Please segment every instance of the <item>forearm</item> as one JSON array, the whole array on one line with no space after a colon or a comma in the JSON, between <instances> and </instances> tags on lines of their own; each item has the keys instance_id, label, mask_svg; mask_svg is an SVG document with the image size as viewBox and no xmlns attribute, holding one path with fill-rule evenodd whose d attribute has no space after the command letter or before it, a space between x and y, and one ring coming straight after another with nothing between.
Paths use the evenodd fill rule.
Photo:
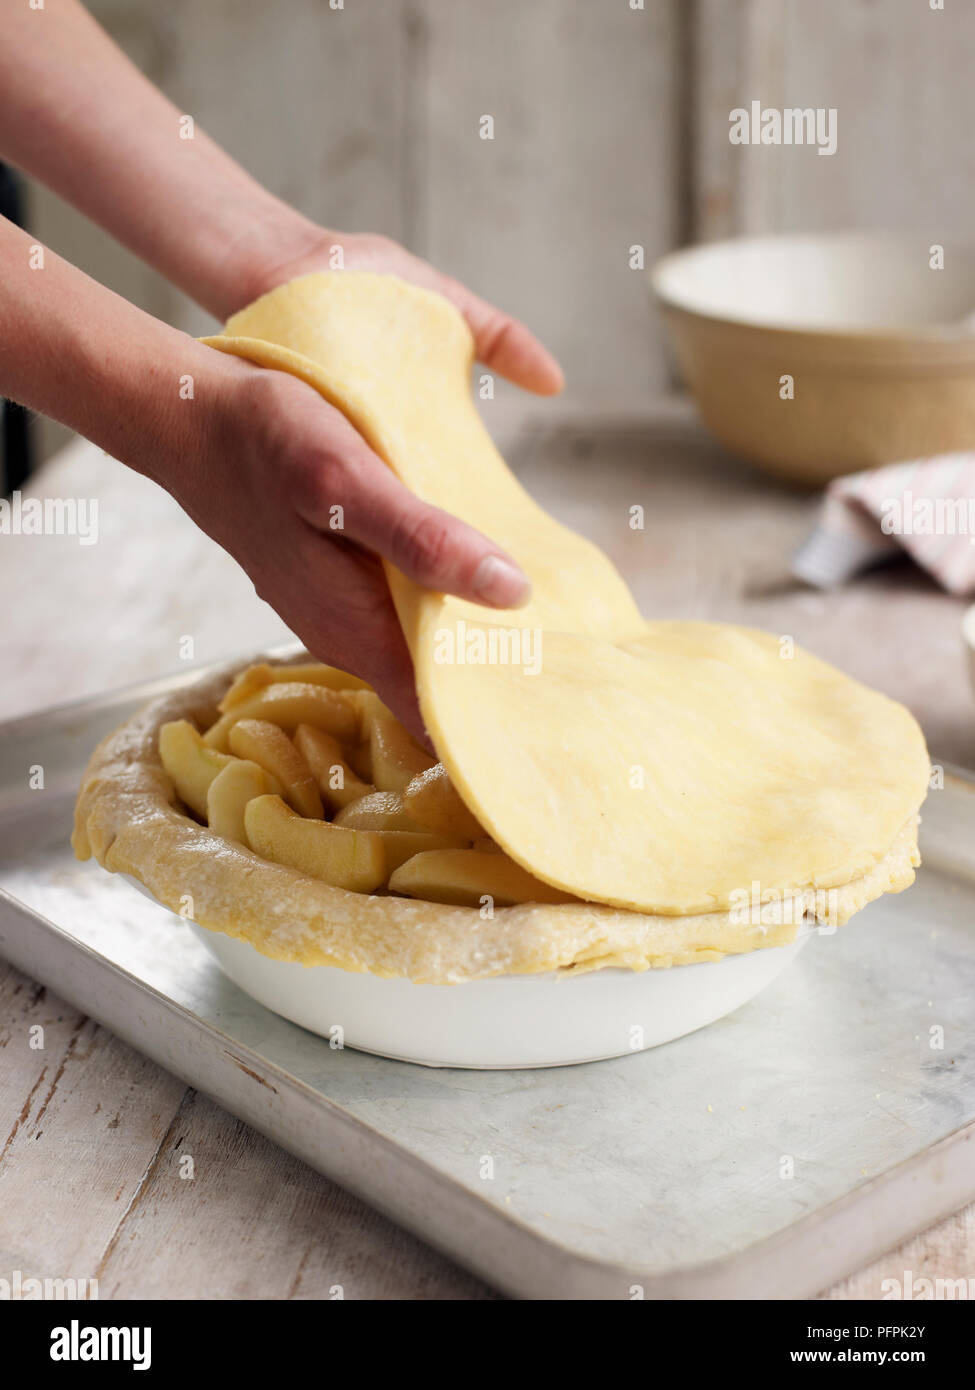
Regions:
<instances>
[{"instance_id":1,"label":"forearm","mask_svg":"<svg viewBox=\"0 0 975 1390\"><path fill-rule=\"evenodd\" d=\"M244 371L256 370L210 349L129 304L47 250L40 252L30 237L0 217L0 394L56 418L167 488L191 507L206 486L204 444L213 433L212 422L230 413L224 405Z\"/></svg>"},{"instance_id":2,"label":"forearm","mask_svg":"<svg viewBox=\"0 0 975 1390\"><path fill-rule=\"evenodd\" d=\"M33 10L25 3L0 9L0 156L56 191L221 320L265 289L274 267L312 252L323 230L265 190L197 127L187 139L179 110L136 69L76 0L47 0L43 9Z\"/></svg>"},{"instance_id":3,"label":"forearm","mask_svg":"<svg viewBox=\"0 0 975 1390\"><path fill-rule=\"evenodd\" d=\"M305 382L205 346L149 316L98 285L0 217L0 393L59 419L169 490L203 529L241 563L261 597L270 602L316 655L368 679L423 739L410 660L378 555L417 584L495 607L515 606L527 598L528 582L513 561L477 531L411 494L344 416ZM334 530L336 510L343 520L340 532Z\"/></svg>"}]
</instances>

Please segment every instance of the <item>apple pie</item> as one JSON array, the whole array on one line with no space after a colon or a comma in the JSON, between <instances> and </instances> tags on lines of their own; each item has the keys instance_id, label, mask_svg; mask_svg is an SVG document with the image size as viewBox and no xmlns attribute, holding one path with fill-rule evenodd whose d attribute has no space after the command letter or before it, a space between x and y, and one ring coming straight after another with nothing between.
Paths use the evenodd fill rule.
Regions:
<instances>
[{"instance_id":1,"label":"apple pie","mask_svg":"<svg viewBox=\"0 0 975 1390\"><path fill-rule=\"evenodd\" d=\"M775 635L716 623L645 621L607 556L540 510L510 473L481 424L469 393L472 341L461 316L443 298L387 276L337 271L293 280L234 316L211 346L299 376L342 410L408 488L489 534L521 563L534 584L529 605L504 614L417 587L389 565L387 578L414 664L420 708L437 757L420 748L364 682L308 660L282 668L258 661L157 702L109 738L93 756L78 801L75 850L139 878L161 901L276 958L446 983L508 972L663 966L789 942L805 920L839 925L866 902L913 881L919 808L927 789L930 765L921 731L907 710Z\"/></svg>"}]
</instances>

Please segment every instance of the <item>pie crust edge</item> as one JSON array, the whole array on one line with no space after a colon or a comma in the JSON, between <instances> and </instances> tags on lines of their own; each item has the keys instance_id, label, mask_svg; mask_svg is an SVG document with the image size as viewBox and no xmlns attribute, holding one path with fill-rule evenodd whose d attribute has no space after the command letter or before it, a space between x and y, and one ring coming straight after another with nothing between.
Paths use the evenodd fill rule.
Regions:
<instances>
[{"instance_id":1,"label":"pie crust edge","mask_svg":"<svg viewBox=\"0 0 975 1390\"><path fill-rule=\"evenodd\" d=\"M187 718L204 727L216 717L216 705L235 675L256 661L281 659L260 652L246 661L237 660L196 682L153 701L104 738L90 757L77 798L72 844L79 860L94 857L105 869L136 877L159 902L206 928L245 941L271 959L447 985L505 974L570 973L613 967L638 971L706 961L793 942L801 925L816 925L818 905L812 888L798 893L780 921L769 924L736 921L728 911L677 917L639 913L597 904L523 905L495 909L492 918L482 918L480 910L392 896L367 896L343 890L261 857L216 835L178 810L174 788L158 757L158 730L166 721ZM870 872L831 892L832 927L841 925L873 899L911 886L919 860L916 814L902 828L888 852ZM303 652L293 662L309 660Z\"/></svg>"}]
</instances>

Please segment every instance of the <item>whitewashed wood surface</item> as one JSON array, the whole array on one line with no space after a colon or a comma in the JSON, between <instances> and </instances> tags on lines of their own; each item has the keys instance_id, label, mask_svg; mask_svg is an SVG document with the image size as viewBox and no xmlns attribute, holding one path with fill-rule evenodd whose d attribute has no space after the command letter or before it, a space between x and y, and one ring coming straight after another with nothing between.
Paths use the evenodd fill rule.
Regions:
<instances>
[{"instance_id":1,"label":"whitewashed wood surface","mask_svg":"<svg viewBox=\"0 0 975 1390\"><path fill-rule=\"evenodd\" d=\"M35 983L0 963L0 1277L16 1269L42 1277L98 1276L102 1297L328 1298L337 1285L348 1299L488 1299L493 1291L192 1091ZM814 515L815 500L773 484L722 456L677 407L648 422L549 425L541 416L515 449L524 481L546 506L606 547L627 577L648 614L742 619L788 634L911 705L924 724L934 754L975 766L975 704L967 684L958 627L962 607L906 565L827 597L798 590L788 583L786 559ZM196 661L208 661L288 635L233 562L202 536L164 493L80 440L51 462L33 487L36 494L100 498L100 543L83 548L71 537L0 537L4 678L0 689L0 719L179 668L180 640L193 637ZM975 1207L971 1207L827 1292L831 1298L877 1298L884 1277L975 1277ZM46 1029L46 1050L31 1051L25 1040L35 1022ZM629 507L645 506L646 531L629 529ZM194 1156L196 1181L181 1181L177 1158Z\"/></svg>"},{"instance_id":2,"label":"whitewashed wood surface","mask_svg":"<svg viewBox=\"0 0 975 1390\"><path fill-rule=\"evenodd\" d=\"M643 247L646 266L676 245L717 236L867 226L919 233L924 244L972 242L975 223L975 83L975 6L950 0L939 11L920 0L643 0L642 8L617 0L350 0L339 10L324 0L88 0L97 18L152 80L273 191L328 227L390 234L529 322L563 361L574 396L587 410L641 411L668 381L667 355L660 326L647 323L644 276L629 264L630 247ZM145 310L196 335L214 327L201 310L50 193L30 188L30 226L36 237ZM836 107L839 147L827 158L808 147L730 145L729 112L756 99L766 106ZM478 123L485 114L495 119L494 140L481 140ZM46 446L58 433L43 425Z\"/></svg>"}]
</instances>

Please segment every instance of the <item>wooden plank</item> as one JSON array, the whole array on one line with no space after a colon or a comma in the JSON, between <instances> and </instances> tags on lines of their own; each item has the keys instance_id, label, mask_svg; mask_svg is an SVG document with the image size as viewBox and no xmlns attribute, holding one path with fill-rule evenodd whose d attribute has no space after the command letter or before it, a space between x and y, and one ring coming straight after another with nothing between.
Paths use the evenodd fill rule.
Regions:
<instances>
[{"instance_id":1,"label":"wooden plank","mask_svg":"<svg viewBox=\"0 0 975 1390\"><path fill-rule=\"evenodd\" d=\"M808 150L771 149L767 169L779 188L774 224L781 229L815 230L860 225L923 231L922 245L970 237L975 214L975 156L970 135L975 119L975 91L970 77L975 60L975 7L948 3L942 12L916 0L821 0L814 6L789 0L784 10L783 85L794 105L836 107L838 114L838 147L834 156L820 157Z\"/></svg>"},{"instance_id":2,"label":"wooden plank","mask_svg":"<svg viewBox=\"0 0 975 1390\"><path fill-rule=\"evenodd\" d=\"M192 1090L171 1127L147 1183L130 1208L102 1265L102 1297L288 1299L495 1299L485 1285Z\"/></svg>"},{"instance_id":3,"label":"wooden plank","mask_svg":"<svg viewBox=\"0 0 975 1390\"><path fill-rule=\"evenodd\" d=\"M627 263L631 245L643 246L647 266L673 243L677 226L674 127L679 91L677 5L656 0L641 10L580 0L497 0L490 6L425 2L418 9L425 29L427 79L417 138L425 152L426 223L420 249L431 259L528 322L563 360L575 408L633 409L667 386L663 351L649 311L644 275ZM479 138L484 116L494 120L494 139Z\"/></svg>"},{"instance_id":4,"label":"wooden plank","mask_svg":"<svg viewBox=\"0 0 975 1390\"><path fill-rule=\"evenodd\" d=\"M757 97L768 107L781 104L781 59L784 28L783 6L776 0L695 0L693 11L693 220L693 240L707 240L762 231L769 227L776 186L767 179L767 149L731 145L729 138L730 112Z\"/></svg>"},{"instance_id":5,"label":"wooden plank","mask_svg":"<svg viewBox=\"0 0 975 1390\"><path fill-rule=\"evenodd\" d=\"M486 1286L254 1132L11 967L0 961L0 966L0 1212L0 1277L97 1279L99 1298L495 1298ZM30 1029L45 1028L44 1050L29 1049Z\"/></svg>"},{"instance_id":6,"label":"wooden plank","mask_svg":"<svg viewBox=\"0 0 975 1390\"><path fill-rule=\"evenodd\" d=\"M410 136L404 120L408 94L407 33L403 0L356 0L338 10L319 0L290 0L286 12L257 0L211 0L204 6L182 0L168 26L172 34L167 59L158 78L160 85L267 187L324 225L349 230L372 230L403 238L406 232L403 213L406 198L405 155ZM158 23L158 7L151 6L152 24Z\"/></svg>"},{"instance_id":7,"label":"wooden plank","mask_svg":"<svg viewBox=\"0 0 975 1390\"><path fill-rule=\"evenodd\" d=\"M104 1252L111 1244L123 1213L149 1167L187 1088L5 963L0 963L0 1016L5 1020L0 1038L0 1273L6 1279L19 1269L24 1277L89 1279L95 1277ZM30 1048L31 1028L43 1028L43 1050Z\"/></svg>"},{"instance_id":8,"label":"wooden plank","mask_svg":"<svg viewBox=\"0 0 975 1390\"><path fill-rule=\"evenodd\" d=\"M975 96L969 76L975 56L975 9L948 4L942 12L916 0L819 0L814 6L799 0L696 0L694 29L695 103L695 229L699 238L791 230L814 231L864 226L923 231L932 242L968 236L975 212L975 155L968 134L975 119ZM754 99L766 107L836 108L838 128L837 152L822 157L815 148L792 146L732 146L728 139L730 110L749 106Z\"/></svg>"}]
</instances>

